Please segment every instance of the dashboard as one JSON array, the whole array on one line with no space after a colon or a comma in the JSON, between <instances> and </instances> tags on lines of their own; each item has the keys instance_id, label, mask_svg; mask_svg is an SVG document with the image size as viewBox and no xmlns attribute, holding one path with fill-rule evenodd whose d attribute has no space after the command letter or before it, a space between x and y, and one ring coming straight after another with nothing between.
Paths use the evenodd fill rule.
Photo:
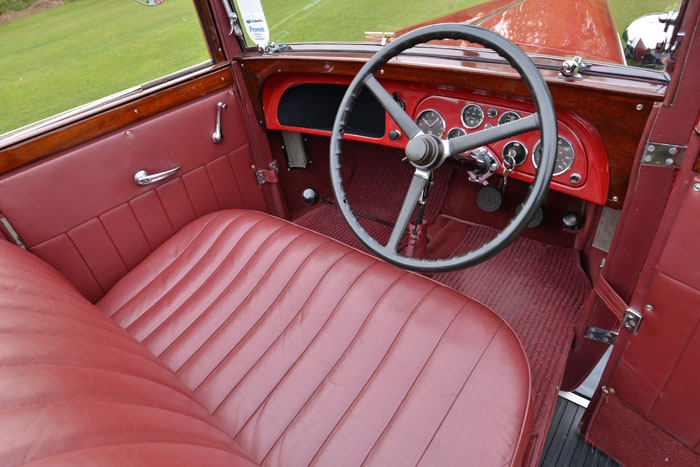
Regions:
<instances>
[{"instance_id":1,"label":"dashboard","mask_svg":"<svg viewBox=\"0 0 700 467\"><path fill-rule=\"evenodd\" d=\"M474 91L470 92L442 89L407 83L380 80L383 86L418 124L422 131L444 139L482 130L492 126L503 125L536 112L530 100ZM335 113L350 79L299 74L285 74L269 79L263 90L263 103L267 128L330 136ZM605 204L610 182L609 164L605 147L596 129L584 119L569 109L557 108L558 132L557 159L550 188L601 205ZM368 92L364 91L360 95L351 114L345 138L400 148L404 148L408 141L395 123ZM533 131L491 144L486 147L500 164L497 173L502 175L507 168L510 177L528 182L534 179L539 160L539 131ZM459 164L459 155L452 161Z\"/></svg>"}]
</instances>

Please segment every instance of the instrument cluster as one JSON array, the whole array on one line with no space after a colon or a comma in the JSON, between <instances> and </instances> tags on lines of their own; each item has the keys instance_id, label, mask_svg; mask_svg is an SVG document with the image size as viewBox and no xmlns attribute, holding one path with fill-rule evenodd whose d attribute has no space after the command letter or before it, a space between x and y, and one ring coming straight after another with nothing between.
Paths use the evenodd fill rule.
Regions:
<instances>
[{"instance_id":1,"label":"instrument cluster","mask_svg":"<svg viewBox=\"0 0 700 467\"><path fill-rule=\"evenodd\" d=\"M453 138L499 125L505 125L534 113L532 109L528 109L526 103L515 108L512 102L509 107L440 96L432 96L423 100L416 108L414 119L423 132L431 134L443 139ZM541 147L539 131L531 131L489 145L488 149L499 158L501 174L505 165L514 170L510 175L530 182L534 176L541 158ZM578 186L585 183L587 176L587 168L585 151L582 143L573 130L566 123L558 122L557 156L553 176L554 181L571 186Z\"/></svg>"}]
</instances>

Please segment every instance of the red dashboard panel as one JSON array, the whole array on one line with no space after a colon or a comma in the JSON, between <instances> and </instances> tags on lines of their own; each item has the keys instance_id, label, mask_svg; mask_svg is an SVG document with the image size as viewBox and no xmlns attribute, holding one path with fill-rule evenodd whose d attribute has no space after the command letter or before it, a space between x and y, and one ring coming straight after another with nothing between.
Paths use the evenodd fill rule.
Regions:
<instances>
[{"instance_id":1,"label":"red dashboard panel","mask_svg":"<svg viewBox=\"0 0 700 467\"><path fill-rule=\"evenodd\" d=\"M456 127L462 128L469 133L483 129L486 124L497 125L499 117L510 110L523 117L535 112L534 105L529 101L477 92L456 91L394 81L381 81L388 93L396 94L405 104L406 111L415 119L426 109L436 110L445 120L445 133ZM552 178L551 188L600 205L605 204L610 182L608 157L603 142L593 126L569 109L557 108L559 135L572 145L575 155L571 168ZM313 83L349 85L350 79L339 77L324 77L302 74L282 74L268 79L263 90L263 100L267 129L294 131L320 135L330 135L329 131L282 125L277 118L280 99L286 90L295 85ZM510 141L517 140L527 148L527 156L523 163L515 168L510 177L529 182L533 180L536 170L532 157L534 148L539 139L539 132L533 131L489 145L491 151L502 164L497 173L502 174L503 147ZM389 132L399 128L387 114L384 137L375 138L345 133L345 138L400 148L404 148L408 141L404 134L394 141L389 138ZM466 129L461 117L462 109L469 104L478 104L485 113L492 108L498 113L493 117L485 115L484 121L472 129Z\"/></svg>"}]
</instances>

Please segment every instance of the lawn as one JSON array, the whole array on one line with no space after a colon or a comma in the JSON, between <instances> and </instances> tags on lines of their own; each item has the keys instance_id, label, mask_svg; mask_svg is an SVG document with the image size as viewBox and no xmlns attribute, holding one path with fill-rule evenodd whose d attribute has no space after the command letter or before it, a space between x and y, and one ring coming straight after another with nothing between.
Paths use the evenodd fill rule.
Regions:
<instances>
[{"instance_id":1,"label":"lawn","mask_svg":"<svg viewBox=\"0 0 700 467\"><path fill-rule=\"evenodd\" d=\"M0 134L41 119L203 61L209 58L191 0L168 0L160 7L145 7L131 0L73 0L67 5L43 12L0 26ZM419 0L385 1L369 0L262 0L273 41L363 41L363 31L393 31L478 4L482 0L444 0L436 3ZM647 12L677 10L680 1L666 0L610 0L614 20L620 32L635 18ZM0 0L0 6L23 3L29 0Z\"/></svg>"},{"instance_id":2,"label":"lawn","mask_svg":"<svg viewBox=\"0 0 700 467\"><path fill-rule=\"evenodd\" d=\"M13 129L209 59L199 23L191 0L168 0L164 5L157 7L142 6L131 0L77 0L72 3L0 26L0 134Z\"/></svg>"}]
</instances>

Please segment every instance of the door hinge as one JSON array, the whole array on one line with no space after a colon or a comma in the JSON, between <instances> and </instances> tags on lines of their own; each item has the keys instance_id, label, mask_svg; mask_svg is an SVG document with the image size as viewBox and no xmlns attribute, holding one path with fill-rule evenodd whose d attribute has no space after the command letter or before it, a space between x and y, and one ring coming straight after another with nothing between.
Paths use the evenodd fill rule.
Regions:
<instances>
[{"instance_id":1,"label":"door hinge","mask_svg":"<svg viewBox=\"0 0 700 467\"><path fill-rule=\"evenodd\" d=\"M262 185L266 183L279 183L279 169L277 161L273 161L269 166L271 168L264 170L265 169L257 170L255 173L256 178L259 185Z\"/></svg>"},{"instance_id":2,"label":"door hinge","mask_svg":"<svg viewBox=\"0 0 700 467\"><path fill-rule=\"evenodd\" d=\"M658 143L654 142L647 142L642 157L642 165L653 165L657 166L679 168L681 164L687 148L686 146L682 146Z\"/></svg>"},{"instance_id":3,"label":"door hinge","mask_svg":"<svg viewBox=\"0 0 700 467\"><path fill-rule=\"evenodd\" d=\"M614 345L618 335L618 332L599 328L592 326L590 326L586 332L585 337L589 339L594 340L605 343L605 344Z\"/></svg>"},{"instance_id":4,"label":"door hinge","mask_svg":"<svg viewBox=\"0 0 700 467\"><path fill-rule=\"evenodd\" d=\"M599 341L613 346L618 336L618 332L616 331L602 329L594 326L589 326L586 332L585 337L589 339ZM633 334L637 333L641 324L643 317L640 312L631 308L627 308L621 322L621 327L625 329Z\"/></svg>"}]
</instances>

